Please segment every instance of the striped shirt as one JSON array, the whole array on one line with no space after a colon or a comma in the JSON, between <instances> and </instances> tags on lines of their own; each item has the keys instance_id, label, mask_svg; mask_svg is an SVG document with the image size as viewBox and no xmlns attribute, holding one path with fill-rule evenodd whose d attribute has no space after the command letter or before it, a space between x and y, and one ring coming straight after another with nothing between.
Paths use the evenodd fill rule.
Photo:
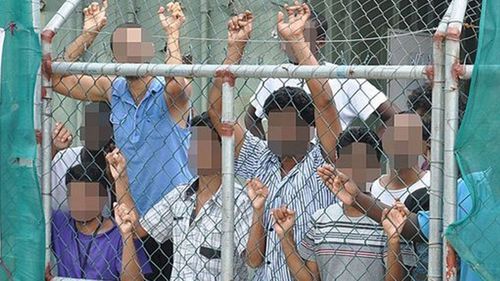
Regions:
<instances>
[{"instance_id":1,"label":"striped shirt","mask_svg":"<svg viewBox=\"0 0 500 281\"><path fill-rule=\"evenodd\" d=\"M194 212L196 200L196 191L198 187L198 180L191 184L177 187L169 193L148 211L140 221L141 226L157 241L162 243L172 237L174 248L174 264L170 280L174 281L197 280L221 280L222 202L221 188L217 191L210 200L206 202L196 216ZM234 241L235 252L234 257L234 280L247 280L248 276L244 260L246 246L252 213L251 203L241 185L235 184L235 205L234 220L235 224Z\"/></svg>"},{"instance_id":2,"label":"striped shirt","mask_svg":"<svg viewBox=\"0 0 500 281\"><path fill-rule=\"evenodd\" d=\"M307 230L311 217L318 209L325 208L335 202L335 197L324 184L316 173L317 168L325 163L319 145L313 145L303 159L285 177L281 176L281 161L268 147L265 141L259 139L247 132L238 158L235 163L235 173L239 176L246 179L256 178L269 188L269 194L266 203L266 209L264 219L264 224L267 230L265 259L264 264L257 269L254 280L277 280L284 281L292 279L288 269L278 236L272 228L272 223L270 219L270 210L285 205L296 212L296 225L294 229L294 237L303 237Z\"/></svg>"},{"instance_id":3,"label":"striped shirt","mask_svg":"<svg viewBox=\"0 0 500 281\"><path fill-rule=\"evenodd\" d=\"M342 206L338 204L334 204L325 209L319 210L313 215L312 225L302 241L298 248L299 253L303 259L317 262L320 273L321 280L364 281L362 280L371 281L384 280L385 276L384 255L384 248L386 241L383 229L380 225L366 216L356 217L350 217L344 214Z\"/></svg>"}]
</instances>

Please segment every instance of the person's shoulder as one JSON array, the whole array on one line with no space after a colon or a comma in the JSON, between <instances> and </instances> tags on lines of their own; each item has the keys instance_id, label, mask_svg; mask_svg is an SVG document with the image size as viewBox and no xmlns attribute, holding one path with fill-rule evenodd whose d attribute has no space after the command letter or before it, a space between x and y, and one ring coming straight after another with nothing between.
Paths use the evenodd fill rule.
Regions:
<instances>
[{"instance_id":1,"label":"person's shoulder","mask_svg":"<svg viewBox=\"0 0 500 281\"><path fill-rule=\"evenodd\" d=\"M325 208L319 209L313 214L312 219L314 224L336 221L343 215L343 211L342 207L339 203L335 203Z\"/></svg>"},{"instance_id":2,"label":"person's shoulder","mask_svg":"<svg viewBox=\"0 0 500 281\"><path fill-rule=\"evenodd\" d=\"M54 228L60 229L69 227L73 225L73 220L69 212L60 210L57 210L52 212L52 224Z\"/></svg>"}]
</instances>

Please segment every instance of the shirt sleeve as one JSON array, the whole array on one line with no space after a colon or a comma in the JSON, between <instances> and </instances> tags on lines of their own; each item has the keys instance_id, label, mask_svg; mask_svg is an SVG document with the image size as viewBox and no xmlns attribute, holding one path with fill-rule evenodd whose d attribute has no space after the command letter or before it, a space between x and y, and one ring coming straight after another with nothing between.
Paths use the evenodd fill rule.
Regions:
<instances>
[{"instance_id":1,"label":"shirt sleeve","mask_svg":"<svg viewBox=\"0 0 500 281\"><path fill-rule=\"evenodd\" d=\"M264 114L263 107L268 97L272 94L273 88L270 82L273 80L266 79L266 80L261 81L254 95L250 98L251 102L251 104L255 109L255 115L259 118L263 118Z\"/></svg>"},{"instance_id":2,"label":"shirt sleeve","mask_svg":"<svg viewBox=\"0 0 500 281\"><path fill-rule=\"evenodd\" d=\"M239 192L237 199L237 203L235 207L237 211L237 214L235 218L235 237L234 235L236 249L237 249L239 255L243 254L246 249L247 244L249 237L249 233L250 225L252 221L252 209L250 201L245 191L242 188Z\"/></svg>"},{"instance_id":3,"label":"shirt sleeve","mask_svg":"<svg viewBox=\"0 0 500 281\"><path fill-rule=\"evenodd\" d=\"M260 167L264 157L268 154L269 150L265 142L254 136L250 133L246 132L244 137L243 144L238 157L235 162L235 173L236 175L245 179L250 179L255 177L257 169Z\"/></svg>"},{"instance_id":4,"label":"shirt sleeve","mask_svg":"<svg viewBox=\"0 0 500 281\"><path fill-rule=\"evenodd\" d=\"M387 96L368 81L364 79L347 79L342 87L349 99L349 106L351 109L360 119L365 120L383 103L388 100Z\"/></svg>"},{"instance_id":5,"label":"shirt sleeve","mask_svg":"<svg viewBox=\"0 0 500 281\"><path fill-rule=\"evenodd\" d=\"M306 233L302 240L298 245L298 252L302 259L310 261L316 261L315 250L314 236L315 228L315 223L313 223L313 224Z\"/></svg>"},{"instance_id":6,"label":"shirt sleeve","mask_svg":"<svg viewBox=\"0 0 500 281\"><path fill-rule=\"evenodd\" d=\"M420 211L422 212L418 212L417 217L421 234L427 239L429 238L429 212L427 211Z\"/></svg>"},{"instance_id":7,"label":"shirt sleeve","mask_svg":"<svg viewBox=\"0 0 500 281\"><path fill-rule=\"evenodd\" d=\"M140 218L140 224L149 235L158 242L162 243L166 241L172 237L173 227L173 220L174 216L171 208L174 203L178 197L179 193L178 188L170 192L164 197L156 204L152 208L148 210L144 216Z\"/></svg>"}]
</instances>

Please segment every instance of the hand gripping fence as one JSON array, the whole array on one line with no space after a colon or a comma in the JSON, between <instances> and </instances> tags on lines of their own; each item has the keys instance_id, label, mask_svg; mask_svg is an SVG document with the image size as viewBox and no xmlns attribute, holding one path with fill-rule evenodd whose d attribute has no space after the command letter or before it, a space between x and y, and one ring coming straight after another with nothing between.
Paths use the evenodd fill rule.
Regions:
<instances>
[{"instance_id":1,"label":"hand gripping fence","mask_svg":"<svg viewBox=\"0 0 500 281\"><path fill-rule=\"evenodd\" d=\"M57 38L58 31L66 30L63 26L82 5L84 1L67 0L42 31L42 47L43 53L42 76L42 190L46 223L46 262L51 260L51 227L52 203L51 186L52 152L51 141L54 104L51 78L53 74L82 74L98 76L110 75L123 76L154 76L191 77L200 81L201 87L195 89L202 111L207 107L203 92L208 90L209 80L217 75L224 77L222 92L222 122L227 134L222 136L222 199L221 280L234 280L234 239L235 180L234 153L235 141L232 128L238 118L236 91L235 77L242 80L278 78L287 79L308 79L317 78L340 79L367 79L380 81L419 80L432 80L432 110L431 149L430 222L428 279L433 280L457 280L454 275L456 264L447 264L452 250L443 238L442 234L446 227L455 220L457 168L453 152L458 124L459 104L459 79L467 80L471 76L473 65L459 65L462 28L469 1L465 0L455 0L445 6L439 4L441 21L426 21L426 26L414 27L408 19L398 20L396 16L391 19L376 18L372 22L362 19L358 25L347 22L356 22L355 15L383 10L384 4L362 7L349 0L347 5L336 6L335 1L310 1L315 11L319 11L333 22L346 28L334 36L337 27L329 28L325 40L327 45L321 56L333 58L343 63L334 65L304 66L261 63L267 60L274 61L258 48L257 44L267 45L270 41L264 30L255 29L258 39L250 42L247 52L253 64L244 61L239 65L219 65L210 60L209 53L220 58L218 44L226 39L221 36L211 36L209 30L211 24L218 25L218 19L214 18L214 13L221 12L230 15L243 9L246 4L253 5L244 1L216 1L218 5L202 0L200 6L201 19L191 26L200 36L193 39L184 34L180 39L191 39L197 44L193 50L198 49L200 58L189 65L171 65L158 63L130 64L91 62L64 62L54 60L53 38ZM420 29L434 34L432 49L433 61L391 65L389 59L385 60L374 54L362 53L362 49L378 44L384 49L389 48L386 42L381 43L384 36L375 27L378 21L391 22L415 37ZM140 8L142 1L130 1L126 15L118 8L113 12L118 18L141 17L141 13L150 13ZM405 9L398 5L393 7L399 16L404 18ZM336 7L346 13L343 21L337 21L339 12L334 12ZM195 8L186 3L188 12ZM212 40L215 47L207 47ZM101 50L88 49L96 53ZM273 2L272 7L281 5ZM421 17L416 11L414 17ZM340 43L336 47L331 43Z\"/></svg>"}]
</instances>

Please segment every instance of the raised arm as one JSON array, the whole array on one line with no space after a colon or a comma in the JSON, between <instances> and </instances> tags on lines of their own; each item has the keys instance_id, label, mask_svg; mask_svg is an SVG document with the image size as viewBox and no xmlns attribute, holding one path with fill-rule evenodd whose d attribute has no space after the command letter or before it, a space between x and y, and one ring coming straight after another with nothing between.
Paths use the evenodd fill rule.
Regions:
<instances>
[{"instance_id":1,"label":"raised arm","mask_svg":"<svg viewBox=\"0 0 500 281\"><path fill-rule=\"evenodd\" d=\"M137 223L137 219L139 216L133 199L130 194L129 185L129 181L126 168L126 160L122 153L116 148L110 153L106 155L106 160L110 169L111 174L115 181L115 186L116 196L118 203L118 208L122 208L126 209L130 214L131 218L135 218L134 225L134 230L137 236L142 237L147 236L147 232ZM120 207L123 205L125 207Z\"/></svg>"},{"instance_id":2,"label":"raised arm","mask_svg":"<svg viewBox=\"0 0 500 281\"><path fill-rule=\"evenodd\" d=\"M274 225L274 229L279 237L287 264L290 271L295 280L300 281L306 281L319 280L320 278L317 263L312 261L304 261L297 251L293 230L295 222L295 212L292 210L282 206L281 208L273 209L272 214L275 221Z\"/></svg>"},{"instance_id":3,"label":"raised arm","mask_svg":"<svg viewBox=\"0 0 500 281\"><path fill-rule=\"evenodd\" d=\"M334 101L332 92L327 79L308 79L307 84L311 92L313 101L315 106L315 124L323 152L329 162L334 162L336 158L336 146L338 137L342 131L338 114ZM300 65L318 65L318 62L309 48L310 43L305 41L304 30L311 13L309 6L305 3L301 4L295 0L295 6L287 7L288 17L288 22L285 22L284 15L281 11L278 15L278 31L282 39L288 41L295 56Z\"/></svg>"},{"instance_id":4,"label":"raised arm","mask_svg":"<svg viewBox=\"0 0 500 281\"><path fill-rule=\"evenodd\" d=\"M54 159L55 155L60 151L69 148L72 142L73 137L71 133L62 123L58 122L56 122L56 126L53 130L52 137L52 159Z\"/></svg>"},{"instance_id":5,"label":"raised arm","mask_svg":"<svg viewBox=\"0 0 500 281\"><path fill-rule=\"evenodd\" d=\"M108 101L113 77L99 76L101 77L94 77L86 75L72 75L52 74L52 82L54 91L66 96L79 100L98 101ZM96 38L100 31L104 28L107 23L106 10L108 6L108 0L103 0L102 6L95 2L83 10L84 16L83 30L81 35L74 40L65 50L64 57L64 61L73 62L79 59Z\"/></svg>"},{"instance_id":6,"label":"raised arm","mask_svg":"<svg viewBox=\"0 0 500 281\"><path fill-rule=\"evenodd\" d=\"M262 184L258 179L253 179L248 181L247 185L248 189L248 195L252 205L253 210L252 221L249 232L249 236L246 249L246 258L248 266L252 268L257 268L263 263L266 250L266 233L264 225L265 202L269 192L267 187Z\"/></svg>"},{"instance_id":7,"label":"raised arm","mask_svg":"<svg viewBox=\"0 0 500 281\"><path fill-rule=\"evenodd\" d=\"M369 194L362 193L354 181L336 169L331 165L328 164L318 168L318 174L325 184L335 195L339 199L345 204L352 205L369 216L369 217L380 224L383 210L391 207L370 196ZM407 222L404 226L401 233L404 238L408 240L421 241L420 228L418 221L417 214L413 213L409 213L407 217Z\"/></svg>"},{"instance_id":8,"label":"raised arm","mask_svg":"<svg viewBox=\"0 0 500 281\"><path fill-rule=\"evenodd\" d=\"M125 204L115 204L115 220L120 230L122 237L122 263L121 261L122 267L120 277L120 281L131 281L144 280L141 270L134 241L134 225L137 220L136 213L127 208Z\"/></svg>"},{"instance_id":9,"label":"raised arm","mask_svg":"<svg viewBox=\"0 0 500 281\"><path fill-rule=\"evenodd\" d=\"M402 229L406 222L409 211L401 202L397 202L391 209L385 209L383 210L381 219L384 230L388 238L388 249L387 266L386 264L387 271L385 277L385 281L401 281L404 279L406 272L402 265L400 246L400 237Z\"/></svg>"},{"instance_id":10,"label":"raised arm","mask_svg":"<svg viewBox=\"0 0 500 281\"><path fill-rule=\"evenodd\" d=\"M166 36L167 38L167 50L165 60L165 64L174 65L178 65L183 63L179 40L180 36L180 30L186 19L179 2L169 2L165 9L162 5L158 11L159 18ZM185 81L183 77L165 77L166 84L165 93L166 101L173 119L184 127L187 123L189 116L189 98L190 100L189 92L185 91L186 85Z\"/></svg>"},{"instance_id":11,"label":"raised arm","mask_svg":"<svg viewBox=\"0 0 500 281\"><path fill-rule=\"evenodd\" d=\"M243 14L238 15L231 18L228 23L228 45L226 58L222 64L237 64L240 62L243 55L244 49L252 31L253 16L251 12L248 11ZM213 124L217 131L221 136L226 134L227 128L224 127L221 121L222 109L222 86L226 75L231 75L221 71L214 79L213 84L209 92L209 108L208 113ZM243 144L245 130L236 122L234 125L235 149L235 158L237 158Z\"/></svg>"}]
</instances>

